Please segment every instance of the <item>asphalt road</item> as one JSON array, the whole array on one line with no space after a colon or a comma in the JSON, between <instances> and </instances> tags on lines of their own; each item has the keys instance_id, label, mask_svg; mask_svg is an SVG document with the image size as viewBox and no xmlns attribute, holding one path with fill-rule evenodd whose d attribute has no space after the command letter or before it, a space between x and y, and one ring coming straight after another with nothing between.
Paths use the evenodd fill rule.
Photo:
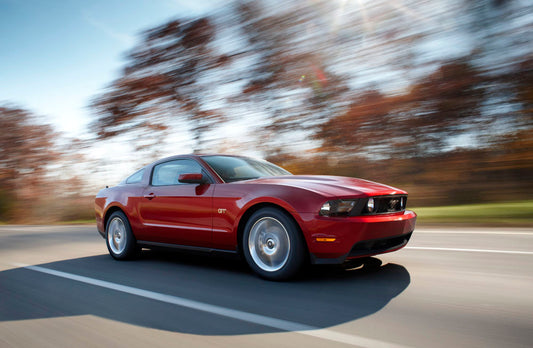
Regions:
<instances>
[{"instance_id":1,"label":"asphalt road","mask_svg":"<svg viewBox=\"0 0 533 348\"><path fill-rule=\"evenodd\" d=\"M322 347L366 346L370 347L531 347L533 340L533 229L476 229L454 228L417 229L406 249L373 258L350 269L329 266L311 267L300 278L290 282L270 282L259 279L239 260L230 257L144 251L139 261L115 262L107 253L104 241L92 226L0 226L0 347Z\"/></svg>"}]
</instances>

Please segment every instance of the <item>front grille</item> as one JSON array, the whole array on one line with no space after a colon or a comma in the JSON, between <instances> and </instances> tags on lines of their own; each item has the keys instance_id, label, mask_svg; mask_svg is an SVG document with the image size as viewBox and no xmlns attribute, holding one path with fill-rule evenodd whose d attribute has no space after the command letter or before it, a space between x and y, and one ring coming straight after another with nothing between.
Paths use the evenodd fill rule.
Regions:
<instances>
[{"instance_id":1,"label":"front grille","mask_svg":"<svg viewBox=\"0 0 533 348\"><path fill-rule=\"evenodd\" d=\"M396 249L405 246L409 240L413 232L410 233L398 236L389 237L380 239L368 240L359 242L354 245L349 254L348 257L356 257L366 255L378 254Z\"/></svg>"},{"instance_id":2,"label":"front grille","mask_svg":"<svg viewBox=\"0 0 533 348\"><path fill-rule=\"evenodd\" d=\"M379 196L373 197L367 199L367 203L372 198L374 201L374 207L372 211L365 207L362 213L366 215L375 214L382 214L400 212L404 211L406 206L407 196L405 195L392 195L390 196Z\"/></svg>"}]
</instances>

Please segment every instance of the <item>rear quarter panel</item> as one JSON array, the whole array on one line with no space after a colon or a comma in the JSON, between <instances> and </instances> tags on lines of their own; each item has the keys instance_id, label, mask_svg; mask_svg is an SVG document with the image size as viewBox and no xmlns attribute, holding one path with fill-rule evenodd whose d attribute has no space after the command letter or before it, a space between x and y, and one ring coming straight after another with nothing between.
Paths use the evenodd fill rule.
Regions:
<instances>
[{"instance_id":1,"label":"rear quarter panel","mask_svg":"<svg viewBox=\"0 0 533 348\"><path fill-rule=\"evenodd\" d=\"M102 233L105 231L106 217L110 211L116 208L120 209L127 215L134 234L137 238L143 233L142 226L139 220L138 208L138 200L142 197L143 187L136 185L122 185L104 189L97 193L95 200L95 212L98 232Z\"/></svg>"}]
</instances>

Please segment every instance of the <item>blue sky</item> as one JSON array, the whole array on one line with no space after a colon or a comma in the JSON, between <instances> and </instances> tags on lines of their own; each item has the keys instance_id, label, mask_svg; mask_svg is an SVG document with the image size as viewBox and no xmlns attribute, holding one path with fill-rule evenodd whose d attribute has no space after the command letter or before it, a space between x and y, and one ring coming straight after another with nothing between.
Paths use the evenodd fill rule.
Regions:
<instances>
[{"instance_id":1,"label":"blue sky","mask_svg":"<svg viewBox=\"0 0 533 348\"><path fill-rule=\"evenodd\" d=\"M50 123L70 136L81 136L86 133L91 114L87 107L91 97L98 93L116 77L124 62L124 55L139 38L139 33L143 30L162 23L171 18L195 16L217 8L226 2L219 0L188 1L184 0L132 0L128 1L110 0L94 0L90 1L74 0L0 0L0 88L0 105L7 103L25 108L43 117L43 122Z\"/></svg>"}]
</instances>

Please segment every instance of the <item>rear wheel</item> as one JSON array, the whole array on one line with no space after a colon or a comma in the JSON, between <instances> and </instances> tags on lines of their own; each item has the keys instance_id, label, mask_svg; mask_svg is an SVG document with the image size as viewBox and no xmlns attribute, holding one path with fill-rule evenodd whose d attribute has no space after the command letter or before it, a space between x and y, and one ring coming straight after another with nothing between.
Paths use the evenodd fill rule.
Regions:
<instances>
[{"instance_id":1,"label":"rear wheel","mask_svg":"<svg viewBox=\"0 0 533 348\"><path fill-rule=\"evenodd\" d=\"M135 238L133 234L128 220L124 213L120 211L116 211L109 218L106 229L106 242L108 250L112 257L118 260L123 260L132 258L137 255L137 247Z\"/></svg>"},{"instance_id":2,"label":"rear wheel","mask_svg":"<svg viewBox=\"0 0 533 348\"><path fill-rule=\"evenodd\" d=\"M254 213L247 222L243 236L243 250L245 258L252 270L262 277L271 280L283 280L292 277L300 270L304 263L305 257L305 245L302 237L297 225L289 216L279 209L269 207L263 208Z\"/></svg>"}]
</instances>

